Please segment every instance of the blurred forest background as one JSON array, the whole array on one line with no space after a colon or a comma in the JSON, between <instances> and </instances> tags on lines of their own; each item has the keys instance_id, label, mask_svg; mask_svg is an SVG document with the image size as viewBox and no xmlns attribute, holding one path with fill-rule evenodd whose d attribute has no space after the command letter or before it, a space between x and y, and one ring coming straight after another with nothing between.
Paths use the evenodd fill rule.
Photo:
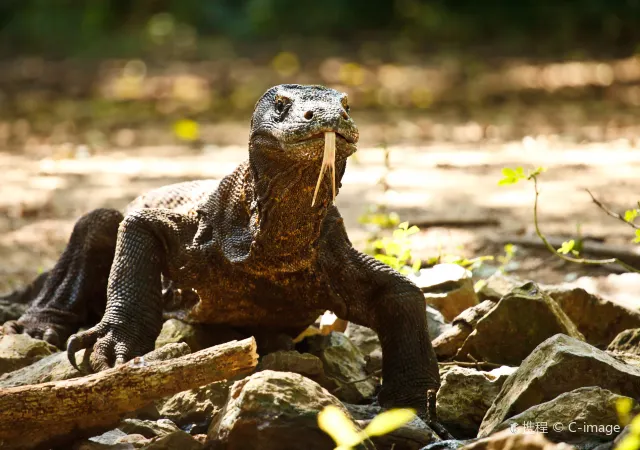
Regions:
<instances>
[{"instance_id":1,"label":"blurred forest background","mask_svg":"<svg viewBox=\"0 0 640 450\"><path fill-rule=\"evenodd\" d=\"M245 157L249 118L255 102L268 87L282 83L320 83L347 92L361 134L360 149L347 173L339 204L352 236L369 236L358 218L372 205L383 203L410 221L423 225L416 251L427 258L447 250L471 256L479 252L500 253L506 237L531 233L532 186L496 187L503 167L549 167L544 187L550 195L539 212L548 232L563 238L579 235L628 246L630 229L594 208L582 188L592 188L609 206L622 212L634 206L640 189L640 0L584 0L580 2L473 0L326 0L318 3L289 0L1 0L0 11L0 213L0 287L27 279L40 267L50 266L63 246L77 216L97 206L121 207L145 189L186 179L223 176ZM550 267L544 258L522 265L523 272ZM464 226L470 218L480 225ZM454 225L438 227L433 220Z\"/></svg>"},{"instance_id":2,"label":"blurred forest background","mask_svg":"<svg viewBox=\"0 0 640 450\"><path fill-rule=\"evenodd\" d=\"M347 91L358 111L420 110L422 118L436 113L444 127L425 122L415 138L464 141L490 137L508 139L551 130L577 134L577 138L598 140L628 125L640 101L640 0L586 0L581 2L519 1L373 0L302 2L290 0L209 1L189 0L4 0L0 5L0 117L14 121L11 129L0 127L0 141L60 143L81 132L89 145L98 146L108 130L168 122L184 116L206 122L232 117L246 117L258 97L269 86L283 82L322 83ZM151 137L142 133L115 133L116 144L141 143L167 137L154 133ZM607 116L618 121L604 129L575 126L599 124ZM448 120L471 122L472 126L458 129L449 127ZM540 115L529 112L531 105L540 105ZM635 130L620 130L624 133L636 135Z\"/></svg>"}]
</instances>

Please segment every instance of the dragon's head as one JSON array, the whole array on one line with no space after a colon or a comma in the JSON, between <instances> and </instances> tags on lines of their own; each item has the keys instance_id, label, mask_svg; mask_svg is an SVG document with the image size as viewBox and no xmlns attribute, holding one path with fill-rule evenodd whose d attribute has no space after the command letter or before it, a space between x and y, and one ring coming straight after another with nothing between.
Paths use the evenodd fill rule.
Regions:
<instances>
[{"instance_id":1,"label":"dragon's head","mask_svg":"<svg viewBox=\"0 0 640 450\"><path fill-rule=\"evenodd\" d=\"M307 165L316 163L321 164L320 174L317 182L314 200L326 169L332 170L334 183L333 194L335 198L335 170L336 160L341 162L356 151L356 145L359 136L357 127L349 114L349 106L346 94L321 86L314 86L289 84L272 87L258 100L251 121L250 152L259 152L268 157L277 158L290 164L302 163Z\"/></svg>"}]
</instances>

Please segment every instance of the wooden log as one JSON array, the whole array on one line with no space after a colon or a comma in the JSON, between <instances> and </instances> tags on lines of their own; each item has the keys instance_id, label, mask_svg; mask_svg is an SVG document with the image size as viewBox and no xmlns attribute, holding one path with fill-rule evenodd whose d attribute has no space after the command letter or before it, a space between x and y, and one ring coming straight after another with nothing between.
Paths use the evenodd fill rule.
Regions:
<instances>
[{"instance_id":1,"label":"wooden log","mask_svg":"<svg viewBox=\"0 0 640 450\"><path fill-rule=\"evenodd\" d=\"M126 413L142 408L154 400L220 380L251 372L257 364L256 342L252 337L239 341L235 341L202 350L198 352L166 361L145 362L143 358L137 358L125 364L94 374L74 379L5 389L0 390L0 448L11 449L50 448L66 444L81 437L95 435L114 427Z\"/></svg>"}]
</instances>

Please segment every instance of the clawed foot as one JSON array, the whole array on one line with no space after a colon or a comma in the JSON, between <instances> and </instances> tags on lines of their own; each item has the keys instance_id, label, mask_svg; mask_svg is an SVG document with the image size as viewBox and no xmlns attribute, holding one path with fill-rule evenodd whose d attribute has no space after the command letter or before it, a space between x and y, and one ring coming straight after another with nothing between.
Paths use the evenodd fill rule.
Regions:
<instances>
[{"instance_id":1,"label":"clawed foot","mask_svg":"<svg viewBox=\"0 0 640 450\"><path fill-rule=\"evenodd\" d=\"M77 370L78 366L75 357L76 352L82 349L94 348L90 358L90 364L93 370L97 372L125 362L135 357L144 355L154 349L155 337L150 338L131 326L126 329L103 322L87 330L73 335L69 338L67 345L67 355L70 362Z\"/></svg>"},{"instance_id":2,"label":"clawed foot","mask_svg":"<svg viewBox=\"0 0 640 450\"><path fill-rule=\"evenodd\" d=\"M43 320L33 315L26 314L19 319L6 322L3 326L3 332L8 335L13 334L26 334L34 338L43 340L59 348L63 348L64 343L73 330L67 326L56 323L49 320Z\"/></svg>"}]
</instances>

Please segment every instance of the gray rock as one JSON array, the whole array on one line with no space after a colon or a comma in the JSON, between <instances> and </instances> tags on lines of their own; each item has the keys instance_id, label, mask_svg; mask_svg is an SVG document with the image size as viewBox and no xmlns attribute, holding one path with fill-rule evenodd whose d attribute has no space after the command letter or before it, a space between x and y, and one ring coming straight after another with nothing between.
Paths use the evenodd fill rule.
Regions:
<instances>
[{"instance_id":1,"label":"gray rock","mask_svg":"<svg viewBox=\"0 0 640 450\"><path fill-rule=\"evenodd\" d=\"M383 449L406 450L418 450L431 443L441 441L438 437L428 425L418 418L414 418L412 421L382 436L371 438L374 448ZM356 420L357 425L363 429L372 421L370 420Z\"/></svg>"},{"instance_id":2,"label":"gray rock","mask_svg":"<svg viewBox=\"0 0 640 450\"><path fill-rule=\"evenodd\" d=\"M167 435L179 430L178 426L175 423L168 419L160 419L156 421L149 420L129 419L123 419L117 428L127 434L140 434L147 438L160 437Z\"/></svg>"},{"instance_id":3,"label":"gray rock","mask_svg":"<svg viewBox=\"0 0 640 450\"><path fill-rule=\"evenodd\" d=\"M181 430L179 430L155 439L154 439L148 444L141 448L144 450L200 450L204 448L203 444L187 433Z\"/></svg>"},{"instance_id":4,"label":"gray rock","mask_svg":"<svg viewBox=\"0 0 640 450\"><path fill-rule=\"evenodd\" d=\"M640 356L640 327L623 331L614 338L607 348L607 351L618 353L625 353Z\"/></svg>"},{"instance_id":5,"label":"gray rock","mask_svg":"<svg viewBox=\"0 0 640 450\"><path fill-rule=\"evenodd\" d=\"M496 303L490 300L485 300L479 304L467 309L458 315L453 321L451 327L436 338L431 341L434 348L438 360L443 361L453 358L457 353L464 342L471 333L479 320L483 317L494 307Z\"/></svg>"},{"instance_id":6,"label":"gray rock","mask_svg":"<svg viewBox=\"0 0 640 450\"><path fill-rule=\"evenodd\" d=\"M186 323L176 319L170 319L165 321L155 344L156 349L171 343L186 343L190 348L192 352L194 352L216 345L245 337L231 328L226 326L206 325L198 325Z\"/></svg>"},{"instance_id":7,"label":"gray rock","mask_svg":"<svg viewBox=\"0 0 640 450\"><path fill-rule=\"evenodd\" d=\"M506 450L510 449L531 450L575 450L575 448L567 444L563 443L555 444L547 439L544 434L538 432L528 433L518 432L514 433L510 430L504 430L484 438L473 441L462 447L463 450L498 450L502 449Z\"/></svg>"},{"instance_id":8,"label":"gray rock","mask_svg":"<svg viewBox=\"0 0 640 450\"><path fill-rule=\"evenodd\" d=\"M494 302L498 302L503 297L515 288L521 286L531 280L526 280L498 271L485 280L478 293L480 301L490 300Z\"/></svg>"},{"instance_id":9,"label":"gray rock","mask_svg":"<svg viewBox=\"0 0 640 450\"><path fill-rule=\"evenodd\" d=\"M608 390L593 386L577 389L560 395L552 400L536 405L509 419L498 426L495 430L500 430L524 425L528 423L539 424L545 424L549 427L544 431L552 440L565 440L575 438L578 433L582 439L587 436L600 438L613 441L622 430L616 409L616 402L626 397L615 394ZM640 412L640 408L633 399L628 399L635 403L634 414ZM560 424L560 427L554 428L553 424Z\"/></svg>"},{"instance_id":10,"label":"gray rock","mask_svg":"<svg viewBox=\"0 0 640 450\"><path fill-rule=\"evenodd\" d=\"M196 423L210 423L214 416L221 411L228 398L230 382L224 381L209 384L196 389L181 392L157 403L158 409L161 417L169 419L180 426L184 426Z\"/></svg>"},{"instance_id":11,"label":"gray rock","mask_svg":"<svg viewBox=\"0 0 640 450\"><path fill-rule=\"evenodd\" d=\"M369 328L350 322L347 327L345 334L354 345L365 355L369 355L373 351L381 349L381 345L376 332Z\"/></svg>"},{"instance_id":12,"label":"gray rock","mask_svg":"<svg viewBox=\"0 0 640 450\"><path fill-rule=\"evenodd\" d=\"M584 336L586 341L592 345L603 349L607 347L619 333L631 328L640 328L640 310L636 310L589 293L581 288L549 287L546 292L556 301Z\"/></svg>"},{"instance_id":13,"label":"gray rock","mask_svg":"<svg viewBox=\"0 0 640 450\"><path fill-rule=\"evenodd\" d=\"M312 379L319 377L324 376L323 362L316 356L309 353L300 353L296 351L278 351L264 356L260 362L258 370L271 370L297 373Z\"/></svg>"},{"instance_id":14,"label":"gray rock","mask_svg":"<svg viewBox=\"0 0 640 450\"><path fill-rule=\"evenodd\" d=\"M0 374L7 373L29 365L59 350L56 347L44 341L33 338L25 334L8 335L0 336Z\"/></svg>"},{"instance_id":15,"label":"gray rock","mask_svg":"<svg viewBox=\"0 0 640 450\"><path fill-rule=\"evenodd\" d=\"M343 333L333 332L326 336L313 336L307 339L310 347L310 353L314 354L322 360L325 374L328 379L335 384L336 388L332 392L341 400L351 403L358 403L365 399L373 396L378 382L366 371L367 362L364 356L360 351Z\"/></svg>"},{"instance_id":16,"label":"gray rock","mask_svg":"<svg viewBox=\"0 0 640 450\"><path fill-rule=\"evenodd\" d=\"M640 369L616 360L605 352L577 339L559 334L548 339L536 348L522 363L518 370L508 378L498 396L488 411L480 427L479 437L485 437L492 433L501 423L533 406L552 400L559 395L582 387L597 386L617 394L635 398L640 397Z\"/></svg>"},{"instance_id":17,"label":"gray rock","mask_svg":"<svg viewBox=\"0 0 640 450\"><path fill-rule=\"evenodd\" d=\"M472 438L476 436L484 416L498 394L508 376L515 372L517 368L505 366L489 371L481 371L471 368L452 366L441 375L441 386L437 394L437 414L439 419L448 431L458 438Z\"/></svg>"},{"instance_id":18,"label":"gray rock","mask_svg":"<svg viewBox=\"0 0 640 450\"><path fill-rule=\"evenodd\" d=\"M513 366L518 366L531 352L538 345L546 339L558 333L562 333L578 339L583 338L574 325L554 300L544 293L535 283L529 282L505 295L483 318L479 320L473 332L469 335L456 355L456 359L462 361L472 360L469 355L477 360Z\"/></svg>"},{"instance_id":19,"label":"gray rock","mask_svg":"<svg viewBox=\"0 0 640 450\"><path fill-rule=\"evenodd\" d=\"M132 450L141 447L129 442L122 442L121 439L125 439L129 436L120 430L115 429L94 437L76 442L72 447L73 450Z\"/></svg>"},{"instance_id":20,"label":"gray rock","mask_svg":"<svg viewBox=\"0 0 640 450\"><path fill-rule=\"evenodd\" d=\"M431 306L427 305L426 308L428 329L430 337L432 341L445 332L447 332L452 326L447 322L442 314L436 309Z\"/></svg>"},{"instance_id":21,"label":"gray rock","mask_svg":"<svg viewBox=\"0 0 640 450\"><path fill-rule=\"evenodd\" d=\"M36 384L52 381L59 381L74 378L90 372L88 361L84 361L85 349L76 353L76 360L80 363L82 360L81 368L84 368L83 372L76 370L69 362L66 352L58 352L45 357L23 368L4 374L0 377L0 388L4 388Z\"/></svg>"},{"instance_id":22,"label":"gray rock","mask_svg":"<svg viewBox=\"0 0 640 450\"><path fill-rule=\"evenodd\" d=\"M471 272L456 264L437 264L431 268L421 269L418 276L410 276L411 280L419 287L425 295L425 301L439 311L440 311L446 320L451 321L464 310L478 303L478 298L474 290L473 282Z\"/></svg>"},{"instance_id":23,"label":"gray rock","mask_svg":"<svg viewBox=\"0 0 640 450\"><path fill-rule=\"evenodd\" d=\"M393 448L397 450L416 450L430 443L439 441L439 439L425 422L416 417L410 422L385 436L373 438L372 441L376 448ZM356 405L345 403L344 405L358 426L363 429L370 423L372 419L383 411L382 407L375 405Z\"/></svg>"},{"instance_id":24,"label":"gray rock","mask_svg":"<svg viewBox=\"0 0 640 450\"><path fill-rule=\"evenodd\" d=\"M332 405L349 414L339 400L318 384L298 374L263 370L233 384L227 403L218 421L212 423L207 436L228 450L246 449L276 450L322 450L331 449L336 446L331 439L317 427L317 414L327 406Z\"/></svg>"}]
</instances>

